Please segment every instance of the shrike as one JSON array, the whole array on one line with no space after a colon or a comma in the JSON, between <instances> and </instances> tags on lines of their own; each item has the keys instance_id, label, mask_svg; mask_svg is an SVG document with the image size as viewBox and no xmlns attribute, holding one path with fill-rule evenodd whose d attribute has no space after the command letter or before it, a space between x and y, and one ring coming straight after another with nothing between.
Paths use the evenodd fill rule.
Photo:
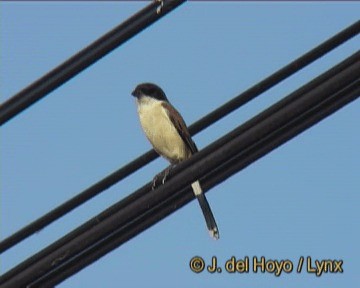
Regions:
<instances>
[{"instance_id":1,"label":"shrike","mask_svg":"<svg viewBox=\"0 0 360 288\"><path fill-rule=\"evenodd\" d=\"M157 153L168 160L172 166L191 157L194 153L199 152L190 135L187 127L182 117L179 113L170 103L162 89L156 85L151 83L144 83L138 85L132 93L133 96L136 97L137 109L143 131ZM219 239L219 232L212 211L200 185L199 180L191 184L193 190L202 210L210 235L215 239ZM167 175L168 169L164 176L163 183Z\"/></svg>"}]
</instances>

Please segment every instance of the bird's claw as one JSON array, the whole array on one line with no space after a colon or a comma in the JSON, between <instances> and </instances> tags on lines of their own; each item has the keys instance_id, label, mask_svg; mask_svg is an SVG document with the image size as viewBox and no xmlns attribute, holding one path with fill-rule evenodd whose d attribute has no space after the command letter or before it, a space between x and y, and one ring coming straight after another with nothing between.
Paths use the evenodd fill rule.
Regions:
<instances>
[{"instance_id":1,"label":"bird's claw","mask_svg":"<svg viewBox=\"0 0 360 288\"><path fill-rule=\"evenodd\" d=\"M164 179L165 177L163 176L164 172L164 171L158 174L153 178L152 185L152 190L154 190L158 185L159 180L161 180L162 185L163 184L165 183Z\"/></svg>"},{"instance_id":2,"label":"bird's claw","mask_svg":"<svg viewBox=\"0 0 360 288\"><path fill-rule=\"evenodd\" d=\"M175 165L171 165L161 172L154 177L152 183L152 190L154 190L157 186L157 182L158 184L159 179L161 179L161 183L164 184L165 184L170 173L170 172L174 166Z\"/></svg>"},{"instance_id":3,"label":"bird's claw","mask_svg":"<svg viewBox=\"0 0 360 288\"><path fill-rule=\"evenodd\" d=\"M162 11L164 5L164 1L162 0L155 0L156 3L159 3L159 5L156 10L157 14L160 14Z\"/></svg>"},{"instance_id":4,"label":"bird's claw","mask_svg":"<svg viewBox=\"0 0 360 288\"><path fill-rule=\"evenodd\" d=\"M167 169L165 169L163 174L165 175L163 175L162 184L164 184L166 182L167 178L168 177L172 166L168 167Z\"/></svg>"},{"instance_id":5,"label":"bird's claw","mask_svg":"<svg viewBox=\"0 0 360 288\"><path fill-rule=\"evenodd\" d=\"M153 178L152 185L152 190L154 190L156 188L159 176L159 174L158 174Z\"/></svg>"}]
</instances>

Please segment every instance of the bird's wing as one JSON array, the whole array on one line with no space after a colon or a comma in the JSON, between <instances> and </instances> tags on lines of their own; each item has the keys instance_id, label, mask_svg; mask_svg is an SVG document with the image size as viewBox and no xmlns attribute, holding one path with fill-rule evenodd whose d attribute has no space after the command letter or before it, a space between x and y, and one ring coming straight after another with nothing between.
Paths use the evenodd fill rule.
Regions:
<instances>
[{"instance_id":1,"label":"bird's wing","mask_svg":"<svg viewBox=\"0 0 360 288\"><path fill-rule=\"evenodd\" d=\"M164 107L167 112L168 116L174 125L178 133L182 139L186 144L192 153L193 154L199 151L198 150L196 146L196 145L193 141L186 125L182 117L176 109L171 105L163 101L162 106Z\"/></svg>"}]
</instances>

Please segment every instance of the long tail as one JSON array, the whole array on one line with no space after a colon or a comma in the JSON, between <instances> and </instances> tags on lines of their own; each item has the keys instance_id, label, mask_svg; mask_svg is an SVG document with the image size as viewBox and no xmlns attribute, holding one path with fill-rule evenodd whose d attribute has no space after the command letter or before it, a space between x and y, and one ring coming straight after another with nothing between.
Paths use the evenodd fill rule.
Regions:
<instances>
[{"instance_id":1,"label":"long tail","mask_svg":"<svg viewBox=\"0 0 360 288\"><path fill-rule=\"evenodd\" d=\"M191 184L195 195L198 200L200 206L202 211L211 237L215 239L215 240L219 239L219 233L217 225L214 217L209 204L204 194L200 185L199 181L197 181Z\"/></svg>"}]
</instances>

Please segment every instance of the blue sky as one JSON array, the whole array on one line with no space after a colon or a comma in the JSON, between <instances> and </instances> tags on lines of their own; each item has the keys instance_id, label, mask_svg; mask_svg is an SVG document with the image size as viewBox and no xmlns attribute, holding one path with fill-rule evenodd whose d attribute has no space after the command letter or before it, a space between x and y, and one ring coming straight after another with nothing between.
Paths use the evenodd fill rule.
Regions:
<instances>
[{"instance_id":1,"label":"blue sky","mask_svg":"<svg viewBox=\"0 0 360 288\"><path fill-rule=\"evenodd\" d=\"M195 121L357 20L359 16L360 2L269 2L190 2L183 5L4 125L1 129L1 239L9 235L148 150L150 146L141 131L131 91L137 83L150 81L160 84L189 125ZM218 242L209 238L198 204L193 202L62 283L60 287L117 287L122 284L128 287L206 287L275 286L337 287L360 283L359 268L359 163L360 155L359 114L360 102L356 101L274 151L210 191L207 196L219 226L221 238ZM148 3L142 2L54 2L19 3L1 2L1 77L1 103L5 100L129 17ZM168 164L162 158L157 160L73 212L1 256L1 272L6 271L144 184ZM200 149L359 49L360 40L358 36L292 77L194 137ZM314 259L343 259L344 274L323 274L320 278L306 272L282 274L278 278L269 273L228 274L193 273L189 267L190 258L199 255L209 264L212 256L216 256L221 267L232 255L239 259L256 256L276 260L290 259L296 268L300 255Z\"/></svg>"}]
</instances>

